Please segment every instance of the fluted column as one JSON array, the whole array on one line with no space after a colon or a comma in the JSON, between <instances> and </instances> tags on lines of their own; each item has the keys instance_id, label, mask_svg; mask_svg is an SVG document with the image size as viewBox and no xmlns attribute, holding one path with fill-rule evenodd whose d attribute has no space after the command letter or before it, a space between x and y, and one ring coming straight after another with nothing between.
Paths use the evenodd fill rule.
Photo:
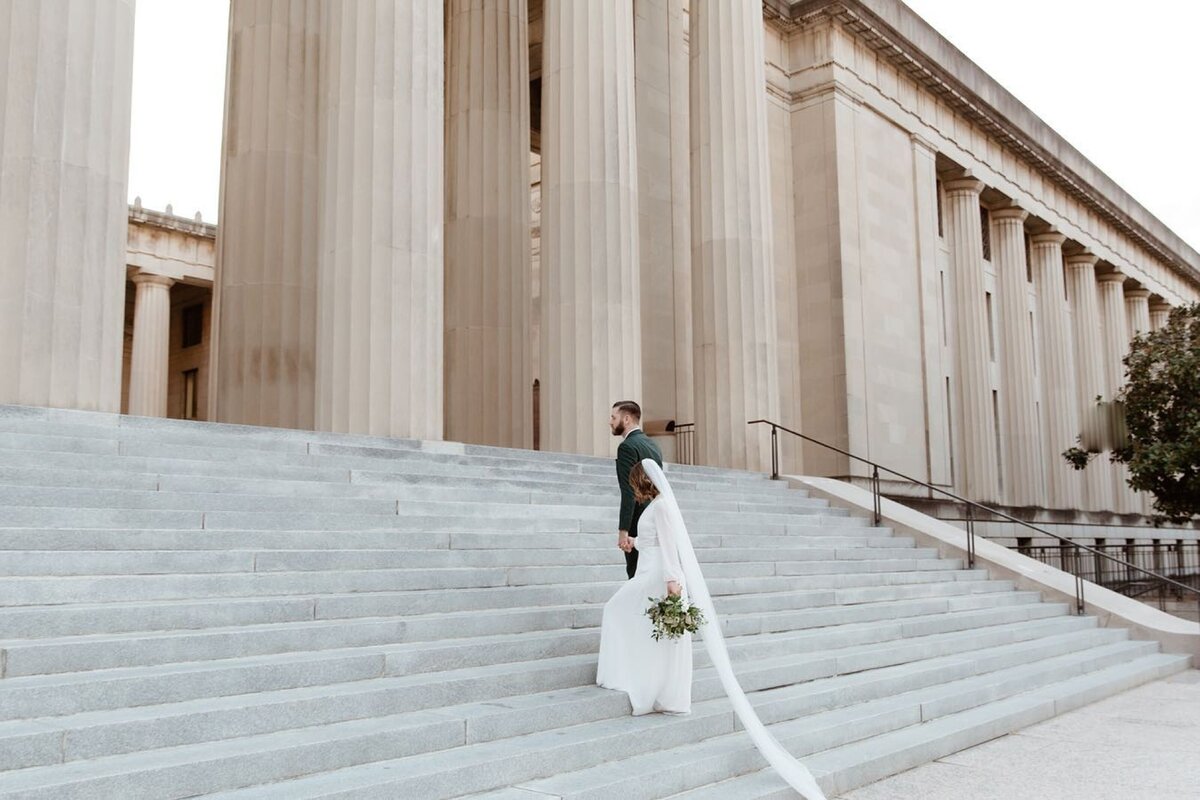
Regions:
<instances>
[{"instance_id":1,"label":"fluted column","mask_svg":"<svg viewBox=\"0 0 1200 800\"><path fill-rule=\"evenodd\" d=\"M770 440L765 426L747 427L747 420L762 417L778 420L779 392L766 106L762 10L757 3L720 0L693 0L690 10L692 205L692 240L695 397L698 455L701 463L759 470L770 469Z\"/></svg>"},{"instance_id":2,"label":"fluted column","mask_svg":"<svg viewBox=\"0 0 1200 800\"><path fill-rule=\"evenodd\" d=\"M1075 352L1077 397L1081 431L1095 426L1097 415L1097 398L1107 395L1107 383L1103 353L1099 304L1095 276L1096 256L1084 253L1068 257L1066 261L1073 321L1073 339ZM1106 456L1099 457L1084 471L1085 505L1087 509L1097 511L1113 510L1113 483L1111 466Z\"/></svg>"},{"instance_id":3,"label":"fluted column","mask_svg":"<svg viewBox=\"0 0 1200 800\"><path fill-rule=\"evenodd\" d=\"M1150 299L1151 291L1140 288L1131 288L1124 291L1128 332L1128 338L1131 346L1133 338L1152 331ZM1148 514L1153 513L1153 496L1146 492L1134 492L1135 501L1134 510L1139 513Z\"/></svg>"},{"instance_id":4,"label":"fluted column","mask_svg":"<svg viewBox=\"0 0 1200 800\"><path fill-rule=\"evenodd\" d=\"M638 167L638 188L643 387L642 408L648 418L694 422L690 220L689 63L687 48L685 0L634 0L635 73ZM667 458L673 457L670 440L660 440Z\"/></svg>"},{"instance_id":5,"label":"fluted column","mask_svg":"<svg viewBox=\"0 0 1200 800\"><path fill-rule=\"evenodd\" d=\"M966 178L945 182L944 229L949 246L955 306L953 317L956 358L957 409L959 413L952 427L962 443L958 450L964 455L961 488L968 499L986 502L1000 501L994 405L990 383L991 360L982 249L980 206L981 180Z\"/></svg>"},{"instance_id":6,"label":"fluted column","mask_svg":"<svg viewBox=\"0 0 1200 800\"><path fill-rule=\"evenodd\" d=\"M530 136L529 119L528 13L526 0L450 0L447 9L447 57L445 319L446 436L451 440L510 447L532 447L531 289L529 165Z\"/></svg>"},{"instance_id":7,"label":"fluted column","mask_svg":"<svg viewBox=\"0 0 1200 800\"><path fill-rule=\"evenodd\" d=\"M1057 231L1035 235L1031 239L1031 261L1037 299L1037 309L1040 328L1040 367L1043 431L1043 460L1045 465L1050 508L1077 509L1081 507L1081 477L1061 456L1062 452L1075 445L1080 429L1079 403L1072 336L1065 294L1062 247L1065 237Z\"/></svg>"},{"instance_id":8,"label":"fluted column","mask_svg":"<svg viewBox=\"0 0 1200 800\"><path fill-rule=\"evenodd\" d=\"M997 273L997 290L999 311L1001 378L1001 424L1003 436L1005 476L1004 499L1009 504L1019 506L1044 505L1043 458L1038 421L1038 401L1034 391L1035 381L1032 325L1028 306L1027 269L1024 224L1027 212L1017 207L992 211L993 264Z\"/></svg>"},{"instance_id":9,"label":"fluted column","mask_svg":"<svg viewBox=\"0 0 1200 800\"><path fill-rule=\"evenodd\" d=\"M1130 344L1135 337L1152 331L1150 299L1151 294L1149 290L1141 288L1131 288L1124 291L1127 325L1127 334ZM1125 352L1129 351L1128 345Z\"/></svg>"},{"instance_id":10,"label":"fluted column","mask_svg":"<svg viewBox=\"0 0 1200 800\"><path fill-rule=\"evenodd\" d=\"M0 402L116 412L120 410L124 312L127 192L134 11L134 0L4 0L0 5Z\"/></svg>"},{"instance_id":11,"label":"fluted column","mask_svg":"<svg viewBox=\"0 0 1200 800\"><path fill-rule=\"evenodd\" d=\"M1171 308L1170 304L1158 299L1158 301L1150 303L1148 311L1150 324L1150 330L1156 331L1168 324Z\"/></svg>"},{"instance_id":12,"label":"fluted column","mask_svg":"<svg viewBox=\"0 0 1200 800\"><path fill-rule=\"evenodd\" d=\"M230 9L230 48L227 84L220 220L214 298L214 419L225 422L309 429L314 426L317 295L318 120L320 0L233 0Z\"/></svg>"},{"instance_id":13,"label":"fluted column","mask_svg":"<svg viewBox=\"0 0 1200 800\"><path fill-rule=\"evenodd\" d=\"M167 412L167 394L170 321L170 290L174 283L170 277L142 273L132 277L136 289L128 409L130 415L165 417Z\"/></svg>"},{"instance_id":14,"label":"fluted column","mask_svg":"<svg viewBox=\"0 0 1200 800\"><path fill-rule=\"evenodd\" d=\"M1123 359L1127 352L1129 343L1127 314L1125 308L1123 286L1126 276L1115 271L1098 277L1098 286L1101 316L1102 345L1105 370L1105 388L1103 394L1105 401L1114 401L1124 384L1125 369ZM1110 464L1113 484L1114 510L1123 513L1130 513L1136 510L1138 505L1128 484L1128 468L1123 464Z\"/></svg>"},{"instance_id":15,"label":"fluted column","mask_svg":"<svg viewBox=\"0 0 1200 800\"><path fill-rule=\"evenodd\" d=\"M322 4L325 21L322 47L320 236L315 419L321 430L439 439L443 432L443 129L443 0L341 0Z\"/></svg>"},{"instance_id":16,"label":"fluted column","mask_svg":"<svg viewBox=\"0 0 1200 800\"><path fill-rule=\"evenodd\" d=\"M632 3L546 0L544 14L542 113L541 366L542 449L607 455L614 450L606 421L613 401L641 398L642 387L641 320L636 151Z\"/></svg>"}]
</instances>

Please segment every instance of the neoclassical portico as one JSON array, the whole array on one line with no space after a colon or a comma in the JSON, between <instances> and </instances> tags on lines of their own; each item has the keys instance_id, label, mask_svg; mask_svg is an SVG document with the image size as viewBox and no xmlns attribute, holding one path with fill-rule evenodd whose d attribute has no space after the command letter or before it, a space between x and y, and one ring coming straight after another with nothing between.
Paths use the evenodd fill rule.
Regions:
<instances>
[{"instance_id":1,"label":"neoclassical portico","mask_svg":"<svg viewBox=\"0 0 1200 800\"><path fill-rule=\"evenodd\" d=\"M133 3L102 0L86 4L48 2L2 20L4 182L0 186L0 402L117 410L124 365L131 414L177 414L180 391L208 391L192 412L231 422L528 447L554 450L609 455L614 445L603 421L613 400L642 399L650 423L694 423L700 462L765 470L770 442L746 420L764 416L983 502L1111 518L1147 510L1105 458L1078 474L1060 458L1124 381L1122 360L1134 335L1163 326L1172 307L1200 298L1200 255L1074 152L968 62L952 88L935 68L949 45L901 3L674 0L232 0L216 277L198 278L176 256L145 260L115 243L126 241L125 187ZM214 287L204 346L179 357L179 304L207 288ZM785 469L860 476L850 460L785 443ZM162 242L213 235L165 214ZM128 304L128 352L122 365L121 321ZM540 215L531 231L531 194L540 193Z\"/></svg>"}]
</instances>

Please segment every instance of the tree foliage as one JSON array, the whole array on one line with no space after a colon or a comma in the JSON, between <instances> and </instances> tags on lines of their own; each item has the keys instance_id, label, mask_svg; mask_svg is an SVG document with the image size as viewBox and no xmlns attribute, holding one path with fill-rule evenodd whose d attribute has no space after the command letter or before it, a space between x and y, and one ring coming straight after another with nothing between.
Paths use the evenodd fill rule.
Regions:
<instances>
[{"instance_id":1,"label":"tree foliage","mask_svg":"<svg viewBox=\"0 0 1200 800\"><path fill-rule=\"evenodd\" d=\"M1126 382L1117 398L1117 406L1123 408L1127 436L1121 444L1110 451L1110 460L1129 466L1129 484L1133 489L1153 493L1155 511L1173 522L1183 522L1200 513L1200 303L1173 308L1167 324L1157 331L1142 334L1135 338L1125 359ZM1077 469L1085 468L1093 453L1074 447L1062 454Z\"/></svg>"}]
</instances>

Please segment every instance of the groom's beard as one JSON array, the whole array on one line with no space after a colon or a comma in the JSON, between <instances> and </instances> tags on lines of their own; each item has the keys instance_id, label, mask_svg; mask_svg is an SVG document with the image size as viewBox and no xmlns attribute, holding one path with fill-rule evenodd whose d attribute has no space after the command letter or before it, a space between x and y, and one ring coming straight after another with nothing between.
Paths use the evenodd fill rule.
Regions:
<instances>
[{"instance_id":1,"label":"groom's beard","mask_svg":"<svg viewBox=\"0 0 1200 800\"><path fill-rule=\"evenodd\" d=\"M626 426L622 423L616 426L612 431L614 436L623 436L626 431Z\"/></svg>"}]
</instances>

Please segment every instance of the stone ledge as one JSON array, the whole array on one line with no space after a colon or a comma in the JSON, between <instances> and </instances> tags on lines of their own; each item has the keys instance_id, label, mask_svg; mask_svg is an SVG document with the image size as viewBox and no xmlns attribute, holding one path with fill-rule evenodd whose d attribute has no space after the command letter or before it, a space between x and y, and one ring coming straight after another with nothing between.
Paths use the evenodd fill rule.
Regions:
<instances>
[{"instance_id":1,"label":"stone ledge","mask_svg":"<svg viewBox=\"0 0 1200 800\"><path fill-rule=\"evenodd\" d=\"M1086 613L1097 618L1102 627L1128 628L1132 637L1160 642L1163 652L1191 655L1193 667L1200 663L1200 625L1163 612L1138 601L1087 581L1085 588ZM1075 602L1074 576L1027 557L992 541L976 537L976 566L986 568L993 578L1013 580L1018 589L1041 591L1045 600ZM897 535L911 535L919 547L936 547L942 557L966 558L966 537L962 529L927 516L894 501L883 498L881 524L892 527ZM871 492L834 479L800 476L783 476L790 486L807 490L813 495L867 514L874 513Z\"/></svg>"}]
</instances>

